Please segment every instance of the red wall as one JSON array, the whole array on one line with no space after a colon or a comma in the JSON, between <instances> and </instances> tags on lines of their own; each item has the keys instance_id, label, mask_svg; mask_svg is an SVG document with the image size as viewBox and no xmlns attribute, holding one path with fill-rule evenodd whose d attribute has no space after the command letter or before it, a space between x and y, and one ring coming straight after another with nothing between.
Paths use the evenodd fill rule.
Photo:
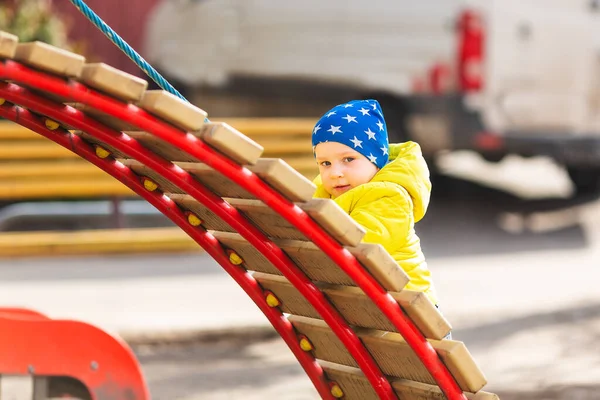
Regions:
<instances>
[{"instance_id":1,"label":"red wall","mask_svg":"<svg viewBox=\"0 0 600 400\"><path fill-rule=\"evenodd\" d=\"M70 38L76 42L84 41L89 62L104 62L117 68L135 75L146 77L124 53L107 39L103 33L97 28L67 0L55 0L53 4L56 10L63 14L70 26ZM126 42L144 57L144 49L142 48L144 31L149 13L160 0L84 0L87 5Z\"/></svg>"}]
</instances>

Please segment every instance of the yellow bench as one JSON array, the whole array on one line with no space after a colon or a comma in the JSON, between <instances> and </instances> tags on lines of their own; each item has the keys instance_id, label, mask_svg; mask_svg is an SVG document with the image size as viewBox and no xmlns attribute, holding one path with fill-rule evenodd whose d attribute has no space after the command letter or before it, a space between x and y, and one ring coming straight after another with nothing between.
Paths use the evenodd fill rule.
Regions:
<instances>
[{"instance_id":1,"label":"yellow bench","mask_svg":"<svg viewBox=\"0 0 600 400\"><path fill-rule=\"evenodd\" d=\"M179 228L161 227L159 228L113 229L74 231L8 232L0 234L0 258L72 255L135 253L197 252L202 250L194 241Z\"/></svg>"},{"instance_id":2,"label":"yellow bench","mask_svg":"<svg viewBox=\"0 0 600 400\"><path fill-rule=\"evenodd\" d=\"M81 159L70 151L21 126L7 121L0 121L0 201L66 198L89 198L123 196L135 196L128 188L96 167ZM311 152L310 137L314 120L307 118L225 118L225 122L246 134L264 147L263 157L283 158L294 168L309 178L313 178L318 171Z\"/></svg>"}]
</instances>

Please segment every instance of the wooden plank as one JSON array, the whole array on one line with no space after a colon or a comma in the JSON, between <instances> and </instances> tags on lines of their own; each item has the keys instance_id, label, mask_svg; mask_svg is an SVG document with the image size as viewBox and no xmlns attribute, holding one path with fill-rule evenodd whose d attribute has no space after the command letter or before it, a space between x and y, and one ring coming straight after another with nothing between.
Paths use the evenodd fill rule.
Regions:
<instances>
[{"instance_id":1,"label":"wooden plank","mask_svg":"<svg viewBox=\"0 0 600 400\"><path fill-rule=\"evenodd\" d=\"M360 243L366 232L363 227L358 224L332 200L328 199L313 199L300 205L303 210L334 238L343 245L356 246Z\"/></svg>"},{"instance_id":2,"label":"wooden plank","mask_svg":"<svg viewBox=\"0 0 600 400\"><path fill-rule=\"evenodd\" d=\"M201 139L206 143L238 163L243 165L250 164L255 164L263 152L264 148L226 123L206 123L202 129L192 133L197 137Z\"/></svg>"},{"instance_id":3,"label":"wooden plank","mask_svg":"<svg viewBox=\"0 0 600 400\"><path fill-rule=\"evenodd\" d=\"M134 127L115 118L75 103L68 104L85 111L92 117L119 131L123 131L138 140L148 138L147 147L167 158L178 161L198 162L198 160L186 153L169 145L152 135L139 131ZM22 139L44 141L48 139L10 121L0 121L0 140L11 140ZM285 156L283 163L307 177L312 179L319 173L312 153L295 156ZM297 189L295 185L289 184L287 189L293 190L298 197L298 201L307 201L303 196L308 192L308 185L303 183ZM256 173L261 173L263 168L267 168L269 164L261 164L266 162L258 159L260 151L252 157L258 165L246 165L249 169ZM253 130L259 130L261 117L256 123L250 118L246 124L241 124L242 128L247 126ZM245 164L244 159L248 154L238 154L234 159L241 164ZM286 118L272 118L274 124L281 120L284 127L286 123ZM171 154L176 152L177 157L166 156L167 152ZM269 149L268 151L277 157L281 156ZM277 189L285 195L283 187ZM283 177L280 181L289 182ZM227 136L222 141L227 143ZM272 172L279 174L278 170ZM150 143L150 137L154 141ZM264 143L268 146L269 142ZM167 146L171 148L162 147Z\"/></svg>"},{"instance_id":4,"label":"wooden plank","mask_svg":"<svg viewBox=\"0 0 600 400\"><path fill-rule=\"evenodd\" d=\"M202 128L205 122L207 115L205 111L169 92L162 90L150 90L145 92L139 103L140 107L177 127L187 131L196 131Z\"/></svg>"},{"instance_id":5,"label":"wooden plank","mask_svg":"<svg viewBox=\"0 0 600 400\"><path fill-rule=\"evenodd\" d=\"M398 292L402 291L410 279L406 273L395 261L381 244L360 243L355 247L346 247L358 260L371 275L388 291Z\"/></svg>"},{"instance_id":6,"label":"wooden plank","mask_svg":"<svg viewBox=\"0 0 600 400\"><path fill-rule=\"evenodd\" d=\"M284 161L280 159L274 159L262 158L257 160L256 164L247 168L258 176L263 180L291 201L296 202L306 202L311 199L317 187L309 180L296 171Z\"/></svg>"},{"instance_id":7,"label":"wooden plank","mask_svg":"<svg viewBox=\"0 0 600 400\"><path fill-rule=\"evenodd\" d=\"M345 400L377 400L378 397L363 373L360 369L337 364L325 361L319 361L328 378L338 384L343 391ZM446 398L438 386L431 385L398 378L390 378L389 380L394 390L400 399L405 400L445 400ZM481 391L477 393L464 392L465 396L470 400L499 400L498 396L492 393Z\"/></svg>"},{"instance_id":8,"label":"wooden plank","mask_svg":"<svg viewBox=\"0 0 600 400\"><path fill-rule=\"evenodd\" d=\"M37 133L26 128L11 121L5 120L0 120L0 140L4 141L7 140L23 140L44 141L48 139Z\"/></svg>"},{"instance_id":9,"label":"wooden plank","mask_svg":"<svg viewBox=\"0 0 600 400\"><path fill-rule=\"evenodd\" d=\"M343 245L356 246L361 240L365 230L357 224L333 201L326 199L313 199L308 202L298 204L305 212L317 222L333 237ZM241 211L269 236L278 239L307 240L305 236L286 220L259 200L233 199L228 198L227 201Z\"/></svg>"},{"instance_id":10,"label":"wooden plank","mask_svg":"<svg viewBox=\"0 0 600 400\"><path fill-rule=\"evenodd\" d=\"M294 315L292 315L287 318L292 324L298 334L306 337L309 341L312 348L311 352L314 357L320 360L336 363L342 365L358 368L358 365L347 349L327 324L322 320ZM379 364L379 360L372 354L375 361ZM354 327L354 332L358 329ZM386 372L381 368L384 373Z\"/></svg>"},{"instance_id":11,"label":"wooden plank","mask_svg":"<svg viewBox=\"0 0 600 400\"><path fill-rule=\"evenodd\" d=\"M210 232L223 246L236 252L242 259L244 263L244 267L252 271L258 271L270 274L281 275L282 273L266 259L266 257L240 235L234 232L229 232L215 231L211 230Z\"/></svg>"},{"instance_id":12,"label":"wooden plank","mask_svg":"<svg viewBox=\"0 0 600 400\"><path fill-rule=\"evenodd\" d=\"M167 160L173 161L194 162L198 162L198 160L183 150L176 147L149 133L141 131L124 131L124 133L140 142L144 146Z\"/></svg>"},{"instance_id":13,"label":"wooden plank","mask_svg":"<svg viewBox=\"0 0 600 400\"><path fill-rule=\"evenodd\" d=\"M10 59L14 57L15 55L19 40L17 36L7 32L0 31L0 58Z\"/></svg>"},{"instance_id":14,"label":"wooden plank","mask_svg":"<svg viewBox=\"0 0 600 400\"><path fill-rule=\"evenodd\" d=\"M109 152L111 157L117 159L123 159L130 158L128 155L100 140L92 136L87 133L79 131L74 131L74 134L78 136L88 143L94 147L98 146L105 150Z\"/></svg>"},{"instance_id":15,"label":"wooden plank","mask_svg":"<svg viewBox=\"0 0 600 400\"><path fill-rule=\"evenodd\" d=\"M270 208L266 206L263 202L258 200L242 199L226 198L225 200L237 209L259 228L270 238L283 239L308 240L305 236L286 220Z\"/></svg>"},{"instance_id":16,"label":"wooden plank","mask_svg":"<svg viewBox=\"0 0 600 400\"><path fill-rule=\"evenodd\" d=\"M319 172L318 168L315 162L314 158L306 159L295 157L291 157L283 156L283 159L294 169L300 173L312 182L316 176L318 176Z\"/></svg>"},{"instance_id":17,"label":"wooden plank","mask_svg":"<svg viewBox=\"0 0 600 400\"><path fill-rule=\"evenodd\" d=\"M220 197L238 198L255 199L255 197L235 183L218 172L205 164L201 163L175 162L175 164L191 174L200 182L214 193Z\"/></svg>"},{"instance_id":18,"label":"wooden plank","mask_svg":"<svg viewBox=\"0 0 600 400\"><path fill-rule=\"evenodd\" d=\"M290 321L298 333L305 336L310 342L313 348L312 353L317 359L345 366L358 368L358 365L343 344L324 321L304 317L290 316ZM436 385L435 381L411 348L404 341L404 346L399 346L389 349L390 354L382 354L377 347L367 340L366 343L363 339L364 334L360 335L361 329L355 329L357 334L382 371L386 375L428 384ZM390 332L376 331L384 333Z\"/></svg>"},{"instance_id":19,"label":"wooden plank","mask_svg":"<svg viewBox=\"0 0 600 400\"><path fill-rule=\"evenodd\" d=\"M227 155L236 161L246 161L258 164L256 165L249 165L248 168L259 175L280 190L298 201L306 201L311 198L315 188L313 184L304 177L296 172L283 161L276 159L254 159L254 155L259 156L262 149L251 143L247 143L245 139L242 140L242 145L234 148L236 144L235 138L228 139L225 137L222 139L227 141L227 146L232 149ZM126 134L134 138L142 143L148 148L165 158L172 161L191 162L200 162L196 158L149 133L141 131L125 131ZM206 137L199 137L203 140Z\"/></svg>"},{"instance_id":20,"label":"wooden plank","mask_svg":"<svg viewBox=\"0 0 600 400\"><path fill-rule=\"evenodd\" d=\"M214 213L206 207L193 198L191 195L166 193L164 194L171 199L183 209L191 212L197 215L202 221L202 225L205 229L229 232L234 232L233 228L221 219Z\"/></svg>"},{"instance_id":21,"label":"wooden plank","mask_svg":"<svg viewBox=\"0 0 600 400\"><path fill-rule=\"evenodd\" d=\"M349 324L365 328L396 332L398 331L379 309L358 287L323 284L318 284L318 286ZM407 290L399 292L388 292L397 301L407 315L426 338L441 339L450 332L451 326L431 302L424 293ZM321 319L321 317L305 298L284 277L256 272L253 277L265 288L272 291L282 302L282 310L286 313L308 317Z\"/></svg>"},{"instance_id":22,"label":"wooden plank","mask_svg":"<svg viewBox=\"0 0 600 400\"><path fill-rule=\"evenodd\" d=\"M79 156L63 147L48 140L44 142L16 141L2 143L0 147L0 160L15 160L20 159L24 160L31 159L68 159L79 158Z\"/></svg>"},{"instance_id":23,"label":"wooden plank","mask_svg":"<svg viewBox=\"0 0 600 400\"><path fill-rule=\"evenodd\" d=\"M65 103L81 111L88 116L93 119L101 123L114 130L119 131L137 131L139 130L137 126L121 120L111 115L104 113L93 108L87 105L80 103Z\"/></svg>"},{"instance_id":24,"label":"wooden plank","mask_svg":"<svg viewBox=\"0 0 600 400\"><path fill-rule=\"evenodd\" d=\"M319 282L323 282L341 285L353 285L355 284L349 276L326 255L311 242L306 242L290 240L280 240L275 243L281 247L286 254L303 270L312 281Z\"/></svg>"},{"instance_id":25,"label":"wooden plank","mask_svg":"<svg viewBox=\"0 0 600 400\"><path fill-rule=\"evenodd\" d=\"M228 118L223 121L233 128L256 142L261 141L268 145L270 141L268 137L260 135L261 131L265 129L270 129L269 126L274 125L281 125L283 129L277 140L294 136L293 132L288 132L284 129L289 123L290 118L281 118ZM312 152L304 153L303 150L302 155L285 157L290 164L295 163L303 168L310 167L316 167L316 163ZM0 121L0 138L4 138L4 125L14 125L18 129L27 131L27 129L10 121ZM219 124L216 121L211 124ZM310 130L308 135L310 137ZM262 125L264 122L265 126Z\"/></svg>"},{"instance_id":26,"label":"wooden plank","mask_svg":"<svg viewBox=\"0 0 600 400\"><path fill-rule=\"evenodd\" d=\"M32 161L30 162L17 161L9 163L0 163L0 180L19 179L35 179L59 177L89 177L104 176L108 175L104 171L92 164L82 159L80 160L75 159L71 160Z\"/></svg>"},{"instance_id":27,"label":"wooden plank","mask_svg":"<svg viewBox=\"0 0 600 400\"><path fill-rule=\"evenodd\" d=\"M77 78L81 75L85 61L85 57L39 41L29 43L22 43L18 44L14 57L14 59L28 65L51 73L65 77L73 77Z\"/></svg>"},{"instance_id":28,"label":"wooden plank","mask_svg":"<svg viewBox=\"0 0 600 400\"><path fill-rule=\"evenodd\" d=\"M397 333L359 328L355 328L356 333L375 360L385 375L436 385L435 381L414 352L402 337ZM465 346L463 342L450 340L439 340L427 339L436 351L462 390L473 393L482 389L487 383L486 379ZM291 315L290 320L297 332L307 337L314 347L313 353L316 358L340 364L355 367L359 367L341 342L325 322L321 320Z\"/></svg>"},{"instance_id":29,"label":"wooden plank","mask_svg":"<svg viewBox=\"0 0 600 400\"><path fill-rule=\"evenodd\" d=\"M466 396L468 400L500 400L498 395L488 392L484 391L480 391L476 393L465 393Z\"/></svg>"},{"instance_id":30,"label":"wooden plank","mask_svg":"<svg viewBox=\"0 0 600 400\"><path fill-rule=\"evenodd\" d=\"M0 120L0 141L13 140L47 140L40 135L26 128L11 121L7 120Z\"/></svg>"},{"instance_id":31,"label":"wooden plank","mask_svg":"<svg viewBox=\"0 0 600 400\"><path fill-rule=\"evenodd\" d=\"M73 104L73 100L70 93L65 96L50 91L46 91L42 89L38 88L34 86L28 86L24 84L19 84L22 86L27 87L27 89L33 93L42 97L53 101L59 104L61 103L69 105L69 104ZM64 123L60 124L67 129L75 129L71 127L67 127Z\"/></svg>"},{"instance_id":32,"label":"wooden plank","mask_svg":"<svg viewBox=\"0 0 600 400\"><path fill-rule=\"evenodd\" d=\"M264 289L274 293L281 303L280 307L283 312L290 314L320 319L322 318L318 313L302 295L285 278L281 276L265 274L265 273L256 272L252 275ZM350 323L361 327L360 321L346 319Z\"/></svg>"},{"instance_id":33,"label":"wooden plank","mask_svg":"<svg viewBox=\"0 0 600 400\"><path fill-rule=\"evenodd\" d=\"M119 99L126 101L139 101L142 97L149 83L145 80L117 69L104 63L93 63L83 65L81 77L82 82L91 87L99 90Z\"/></svg>"},{"instance_id":34,"label":"wooden plank","mask_svg":"<svg viewBox=\"0 0 600 400\"><path fill-rule=\"evenodd\" d=\"M141 177L146 177L150 179L158 185L158 190L166 193L177 194L185 194L186 192L164 177L150 168L138 161L133 159L119 159L118 161L124 165L128 167L134 172Z\"/></svg>"},{"instance_id":35,"label":"wooden plank","mask_svg":"<svg viewBox=\"0 0 600 400\"><path fill-rule=\"evenodd\" d=\"M274 240L275 244L283 250L290 258L312 281L351 286L355 284L352 279L315 245L311 242L288 240ZM356 247L346 247L358 260L382 285L387 291L399 291L403 289L409 278L403 271L380 245L362 243ZM224 232L211 232L214 236L227 246L235 251L244 259L247 269L260 272L281 275L279 271L248 243L241 235Z\"/></svg>"},{"instance_id":36,"label":"wooden plank","mask_svg":"<svg viewBox=\"0 0 600 400\"><path fill-rule=\"evenodd\" d=\"M360 322L353 324L362 327L396 332L396 329L368 297L357 287L345 287L329 285L320 285L322 290L332 302L349 321L350 319ZM407 315L426 338L441 339L447 335L452 329L449 323L432 303L424 293L410 290L403 290L399 292L388 292L398 302Z\"/></svg>"},{"instance_id":37,"label":"wooden plank","mask_svg":"<svg viewBox=\"0 0 600 400\"><path fill-rule=\"evenodd\" d=\"M245 134L251 137L263 138L271 136L281 137L282 136L294 136L292 135L311 137L313 128L319 116L315 116L315 118L303 118L289 117L283 118L279 117L239 118L219 118Z\"/></svg>"},{"instance_id":38,"label":"wooden plank","mask_svg":"<svg viewBox=\"0 0 600 400\"><path fill-rule=\"evenodd\" d=\"M84 198L111 197L115 196L138 197L135 193L126 186L115 179L107 175L107 179L102 179L95 177L87 179L78 177L73 179L65 178L56 178L52 180L44 179L36 181L31 180L25 181L12 182L0 181L0 198L5 200L22 199L35 199L42 198L46 199L61 198Z\"/></svg>"},{"instance_id":39,"label":"wooden plank","mask_svg":"<svg viewBox=\"0 0 600 400\"><path fill-rule=\"evenodd\" d=\"M246 166L251 170L289 199L293 201L308 201L314 189L311 181L304 176L312 178L319 173L313 156L309 154L302 157L289 157L284 160L274 159L257 159L256 164ZM139 141L146 147L165 158L173 161L190 162L198 162L198 160L182 150L176 148L148 133L140 131L127 131L131 126L117 119L77 104L71 102L71 105L86 111L92 117L108 125L114 129L120 130ZM47 141L46 138L10 121L0 121L0 140L18 140ZM226 197L243 197L235 194ZM298 179L298 173L302 174L302 178ZM284 183L280 187L277 182ZM125 155L118 155L122 159Z\"/></svg>"},{"instance_id":40,"label":"wooden plank","mask_svg":"<svg viewBox=\"0 0 600 400\"><path fill-rule=\"evenodd\" d=\"M469 392L480 393L482 388L487 384L487 379L484 374L475 361L464 343L460 341L445 340L439 341L432 341L435 349L441 359L455 378L461 389Z\"/></svg>"},{"instance_id":41,"label":"wooden plank","mask_svg":"<svg viewBox=\"0 0 600 400\"><path fill-rule=\"evenodd\" d=\"M13 232L3 232L0 236L0 257L42 257L62 255L121 254L127 253L186 252L197 252L203 249L178 227L165 227L167 228L102 229L67 231Z\"/></svg>"},{"instance_id":42,"label":"wooden plank","mask_svg":"<svg viewBox=\"0 0 600 400\"><path fill-rule=\"evenodd\" d=\"M317 361L320 364L329 380L334 382L342 391L344 400L381 400L378 396L363 373L360 369L337 364L321 360ZM428 397L424 397L418 400L428 400ZM402 400L406 400L404 397Z\"/></svg>"},{"instance_id":43,"label":"wooden plank","mask_svg":"<svg viewBox=\"0 0 600 400\"><path fill-rule=\"evenodd\" d=\"M298 240L309 241L306 237L291 224L273 210L265 205L262 201L250 199L246 199L226 198L225 200L237 209L266 234L269 238ZM330 218L336 218L338 222L335 227L329 226L332 235L343 244L350 245L354 245L359 237L358 233L364 233L361 227L354 223L347 214L333 203L335 207L319 207L313 205L314 200L308 203L299 203L300 208L304 208L308 204L309 211L320 220L324 221ZM320 213L329 213L328 217Z\"/></svg>"},{"instance_id":44,"label":"wooden plank","mask_svg":"<svg viewBox=\"0 0 600 400\"><path fill-rule=\"evenodd\" d=\"M352 285L353 281L339 268L328 259L323 253L311 250L316 247L310 242L289 240L274 240L275 244L280 247L301 270L313 281ZM282 275L280 271L273 265L259 252L239 234L226 232L210 231L222 244L235 251L244 261L245 267L250 270L269 274ZM320 255L324 257L313 257Z\"/></svg>"}]
</instances>

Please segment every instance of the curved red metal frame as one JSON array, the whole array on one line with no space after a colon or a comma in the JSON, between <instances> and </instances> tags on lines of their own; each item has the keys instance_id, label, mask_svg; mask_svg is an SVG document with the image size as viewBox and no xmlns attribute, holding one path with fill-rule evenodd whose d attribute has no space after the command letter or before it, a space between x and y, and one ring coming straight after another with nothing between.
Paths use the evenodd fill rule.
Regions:
<instances>
[{"instance_id":1,"label":"curved red metal frame","mask_svg":"<svg viewBox=\"0 0 600 400\"><path fill-rule=\"evenodd\" d=\"M395 392L362 342L324 295L289 258L286 254L233 207L198 183L191 175L172 163L149 151L135 140L122 133L106 127L94 119L69 106L58 104L30 93L25 89L13 84L0 84L0 93L9 101L26 106L32 110L92 135L143 163L158 173L166 177L212 211L236 230L265 255L306 298L328 324L341 341L346 346L365 374L380 397L384 399L397 399Z\"/></svg>"},{"instance_id":2,"label":"curved red metal frame","mask_svg":"<svg viewBox=\"0 0 600 400\"><path fill-rule=\"evenodd\" d=\"M252 225L234 208L217 196L207 190L185 171L150 152L134 140L119 132L109 129L81 112L63 104L58 105L50 101L30 94L24 89L12 84L6 85L8 91L3 91L0 83L0 90L6 98L28 106L33 110L49 116L53 119L57 120L89 133L125 153L141 161L179 186L218 215L258 248L262 248L266 258L279 268L291 282L297 282L301 285L312 287L312 297L306 296L316 310L320 313L357 361L369 379L376 382L374 386L382 398L396 398L395 393L372 357L360 340L326 298L287 256L284 252L268 239L257 228ZM123 138L127 138L127 143L121 143Z\"/></svg>"},{"instance_id":3,"label":"curved red metal frame","mask_svg":"<svg viewBox=\"0 0 600 400\"><path fill-rule=\"evenodd\" d=\"M90 89L80 83L46 75L28 68L11 60L6 60L0 67L0 77L41 89L89 106L125 121L181 149L210 166L260 199L292 224L301 232L308 237L344 271L373 301L396 328L419 357L445 395L450 399L466 399L456 382L440 360L435 351L404 313L398 304L374 278L367 274L362 274L360 264L351 254L325 232L302 210L274 190L247 169L234 163L195 137L179 130L153 116L135 105L125 104ZM313 295L310 290L306 290L302 287L296 287L307 299ZM377 391L377 383L369 379ZM352 347L345 344L350 352ZM369 373L363 369L365 376Z\"/></svg>"},{"instance_id":4,"label":"curved red metal frame","mask_svg":"<svg viewBox=\"0 0 600 400\"><path fill-rule=\"evenodd\" d=\"M221 247L220 242L201 227L195 227L189 224L186 214L170 199L158 191L151 192L145 189L138 176L129 169L111 158L102 159L96 156L95 152L87 142L61 128L55 131L49 130L38 118L27 111L18 109L14 106L4 104L0 108L0 116L14 121L40 134L77 154L116 178L150 203L180 227L202 247L206 250L208 254L220 264L224 269L248 295L265 315L273 326L289 347L310 378L320 395L324 399L333 399L329 387L329 383L324 374L322 369L311 354L301 349L296 333L292 325L278 308L269 307L264 300L263 290L253 277L243 268L232 264L225 250Z\"/></svg>"}]
</instances>

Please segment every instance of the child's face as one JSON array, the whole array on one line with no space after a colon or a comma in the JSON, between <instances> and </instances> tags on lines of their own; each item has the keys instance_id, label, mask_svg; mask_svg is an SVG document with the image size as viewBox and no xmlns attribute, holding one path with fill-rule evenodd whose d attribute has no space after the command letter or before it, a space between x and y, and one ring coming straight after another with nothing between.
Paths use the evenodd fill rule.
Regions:
<instances>
[{"instance_id":1,"label":"child's face","mask_svg":"<svg viewBox=\"0 0 600 400\"><path fill-rule=\"evenodd\" d=\"M315 148L315 154L324 187L331 196L335 198L349 190L362 184L369 182L377 172L378 168L364 156L346 145L336 142L326 142L318 144Z\"/></svg>"}]
</instances>

